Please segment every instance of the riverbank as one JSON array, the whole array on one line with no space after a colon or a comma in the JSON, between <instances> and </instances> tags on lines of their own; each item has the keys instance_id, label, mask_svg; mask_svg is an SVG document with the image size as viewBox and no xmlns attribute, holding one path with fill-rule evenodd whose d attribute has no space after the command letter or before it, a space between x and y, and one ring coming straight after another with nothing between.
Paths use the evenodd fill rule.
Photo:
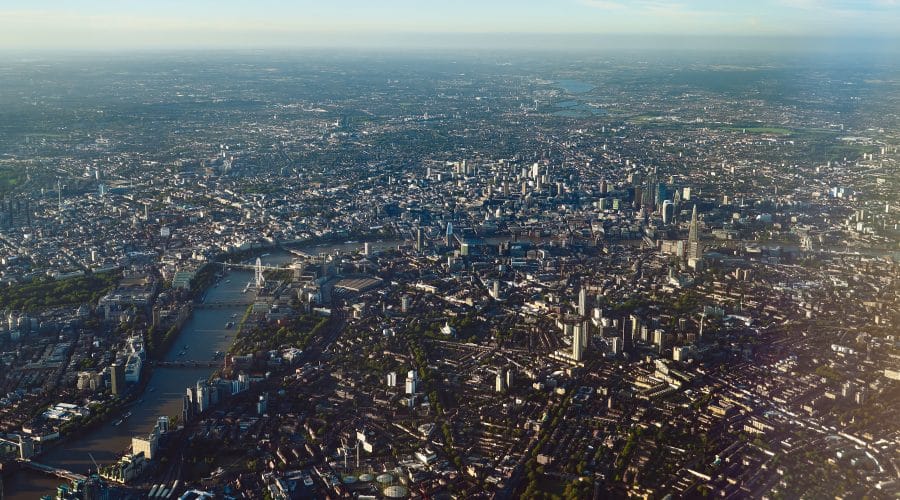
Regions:
<instances>
[{"instance_id":1,"label":"riverbank","mask_svg":"<svg viewBox=\"0 0 900 500\"><path fill-rule=\"evenodd\" d=\"M185 388L201 380L206 380L214 372L213 368L148 367L146 390L135 391L127 410L133 414L119 425L113 425L117 413L111 410L105 421L81 432L77 432L48 448L39 461L46 464L84 474L93 467L93 459L102 464L115 462L130 445L132 436L145 434L151 430L159 416L181 415ZM236 330L226 327L227 323L245 314L255 299L255 293L243 293L244 286L252 277L252 272L247 270L229 271L229 279L207 289L206 302L219 302L237 305L218 309L193 309L185 318L184 323L178 334L172 337L167 349L162 349L154 359L165 361L212 360L217 351L226 352L234 342ZM4 500L32 500L46 494L54 496L56 487L62 480L31 471L19 470L5 477ZM272 254L263 258L266 265L277 266L291 262L292 257L287 251L255 249L261 254L268 252ZM116 408L124 412L125 405ZM325 247L323 251L333 250Z\"/></svg>"}]
</instances>

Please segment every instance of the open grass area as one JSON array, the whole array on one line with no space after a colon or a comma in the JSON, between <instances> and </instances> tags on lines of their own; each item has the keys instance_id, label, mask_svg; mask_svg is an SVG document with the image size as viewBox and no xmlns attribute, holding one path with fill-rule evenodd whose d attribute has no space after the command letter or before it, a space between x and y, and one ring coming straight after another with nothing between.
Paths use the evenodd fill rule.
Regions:
<instances>
[{"instance_id":1,"label":"open grass area","mask_svg":"<svg viewBox=\"0 0 900 500\"><path fill-rule=\"evenodd\" d=\"M76 277L63 280L55 280L51 278L45 278L0 289L0 309L9 309L26 311L34 311L52 307L69 306L76 306L87 303L92 304L96 303L103 295L117 284L120 278L120 272L106 272Z\"/></svg>"},{"instance_id":2,"label":"open grass area","mask_svg":"<svg viewBox=\"0 0 900 500\"><path fill-rule=\"evenodd\" d=\"M0 197L14 192L26 182L27 177L23 169L12 167L4 167L0 167Z\"/></svg>"},{"instance_id":3,"label":"open grass area","mask_svg":"<svg viewBox=\"0 0 900 500\"><path fill-rule=\"evenodd\" d=\"M785 135L789 135L795 133L792 130L785 128L769 126L754 126L752 127L727 127L726 130L744 133L753 134Z\"/></svg>"},{"instance_id":4,"label":"open grass area","mask_svg":"<svg viewBox=\"0 0 900 500\"><path fill-rule=\"evenodd\" d=\"M269 324L251 326L245 323L238 334L236 339L229 352L238 355L247 354L262 350L269 350L289 346L304 349L312 339L327 323L328 319L313 315L302 315L291 320L284 326Z\"/></svg>"}]
</instances>

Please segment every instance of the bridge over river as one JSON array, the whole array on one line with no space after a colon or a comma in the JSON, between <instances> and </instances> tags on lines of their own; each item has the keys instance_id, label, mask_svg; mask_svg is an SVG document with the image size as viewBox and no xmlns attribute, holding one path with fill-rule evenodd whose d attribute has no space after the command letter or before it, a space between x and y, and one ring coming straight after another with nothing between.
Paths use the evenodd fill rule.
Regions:
<instances>
[{"instance_id":1,"label":"bridge over river","mask_svg":"<svg viewBox=\"0 0 900 500\"><path fill-rule=\"evenodd\" d=\"M223 366L223 361L221 360L202 361L188 360L183 360L181 361L152 361L151 363L153 367L168 368L217 368Z\"/></svg>"},{"instance_id":2,"label":"bridge over river","mask_svg":"<svg viewBox=\"0 0 900 500\"><path fill-rule=\"evenodd\" d=\"M246 308L251 302L247 300L220 300L197 303L193 305L193 309L197 310L224 309L238 307Z\"/></svg>"},{"instance_id":3,"label":"bridge over river","mask_svg":"<svg viewBox=\"0 0 900 500\"><path fill-rule=\"evenodd\" d=\"M87 479L87 477L65 469L54 467L26 459L19 459L17 461L22 467L43 473L50 474L69 481L82 481Z\"/></svg>"}]
</instances>

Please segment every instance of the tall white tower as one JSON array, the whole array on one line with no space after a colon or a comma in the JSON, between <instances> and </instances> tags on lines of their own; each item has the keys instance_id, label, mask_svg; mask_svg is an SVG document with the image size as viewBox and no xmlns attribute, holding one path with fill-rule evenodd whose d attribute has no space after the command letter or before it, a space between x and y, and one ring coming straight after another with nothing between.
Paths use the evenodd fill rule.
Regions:
<instances>
[{"instance_id":1,"label":"tall white tower","mask_svg":"<svg viewBox=\"0 0 900 500\"><path fill-rule=\"evenodd\" d=\"M578 362L582 361L584 347L586 343L585 330L583 324L579 324L574 326L574 332L572 344L572 358Z\"/></svg>"},{"instance_id":2,"label":"tall white tower","mask_svg":"<svg viewBox=\"0 0 900 500\"><path fill-rule=\"evenodd\" d=\"M259 256L256 260L255 269L255 285L258 290L262 290L265 284L265 279L263 275L263 269L261 259Z\"/></svg>"}]
</instances>

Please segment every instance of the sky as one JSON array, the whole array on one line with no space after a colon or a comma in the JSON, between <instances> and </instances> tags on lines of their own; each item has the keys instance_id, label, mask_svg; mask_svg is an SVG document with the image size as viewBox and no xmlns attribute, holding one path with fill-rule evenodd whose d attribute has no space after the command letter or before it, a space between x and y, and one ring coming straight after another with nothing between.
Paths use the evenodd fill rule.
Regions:
<instances>
[{"instance_id":1,"label":"sky","mask_svg":"<svg viewBox=\"0 0 900 500\"><path fill-rule=\"evenodd\" d=\"M487 44L529 43L538 46L555 36L624 36L669 39L683 37L747 37L760 40L791 37L891 39L900 39L900 0L316 0L1 0L0 5L0 50L47 49L215 48L311 46L448 45L465 45L466 40Z\"/></svg>"}]
</instances>

